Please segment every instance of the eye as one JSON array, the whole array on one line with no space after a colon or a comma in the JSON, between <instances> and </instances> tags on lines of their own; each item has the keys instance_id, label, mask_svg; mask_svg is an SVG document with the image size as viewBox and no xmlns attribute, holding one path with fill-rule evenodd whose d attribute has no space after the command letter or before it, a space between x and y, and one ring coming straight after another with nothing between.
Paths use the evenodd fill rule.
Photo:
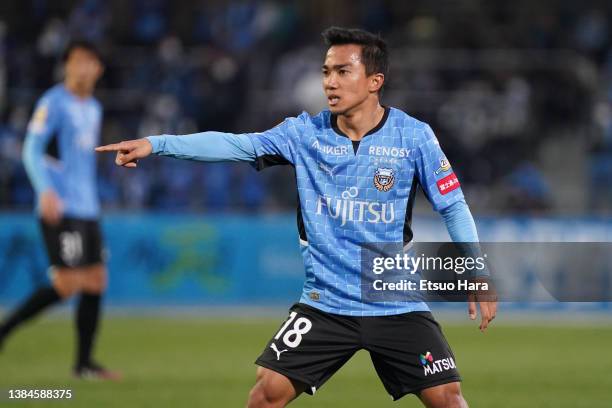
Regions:
<instances>
[{"instance_id":1,"label":"eye","mask_svg":"<svg viewBox=\"0 0 612 408\"><path fill-rule=\"evenodd\" d=\"M349 73L349 71L345 69L340 69L339 72L340 75L345 75Z\"/></svg>"}]
</instances>

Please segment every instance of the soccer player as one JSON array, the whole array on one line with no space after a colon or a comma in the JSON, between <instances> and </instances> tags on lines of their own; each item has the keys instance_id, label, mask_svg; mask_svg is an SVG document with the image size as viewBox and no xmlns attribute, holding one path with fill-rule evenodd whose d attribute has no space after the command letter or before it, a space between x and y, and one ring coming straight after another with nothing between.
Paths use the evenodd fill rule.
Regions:
<instances>
[{"instance_id":1,"label":"soccer player","mask_svg":"<svg viewBox=\"0 0 612 408\"><path fill-rule=\"evenodd\" d=\"M380 96L388 66L387 45L381 38L363 30L332 27L322 33L328 48L322 68L323 86L329 108L314 116L305 113L285 120L272 129L261 133L237 134L210 132L179 136L161 135L99 147L97 151L117 151L116 164L131 168L137 167L137 160L152 154L202 161L249 161L259 169L278 164L287 164L295 168L299 196L298 229L306 276L302 296L256 362L260 366L248 402L248 407L283 407L303 392L314 394L359 348L368 350L376 370L389 394L396 400L409 393L415 393L427 407L467 407L460 389L460 379L451 349L425 303L412 301L368 302L362 298L360 288L360 249L367 243L409 243L412 239L411 214L416 188L420 185L436 211L441 214L454 242L478 242L477 231L457 179L430 127L397 109L381 105ZM485 330L496 314L496 302L485 302L478 298L481 314L480 330ZM469 302L469 317L476 318L476 302Z\"/></svg>"},{"instance_id":2,"label":"soccer player","mask_svg":"<svg viewBox=\"0 0 612 408\"><path fill-rule=\"evenodd\" d=\"M100 55L94 45L83 41L75 41L68 46L64 56L65 70L65 80L47 91L38 102L29 125L23 151L23 161L37 197L37 210L50 264L51 285L39 288L0 325L0 344L17 327L50 306L76 295L80 295L76 315L76 327L78 335L78 348L73 374L79 378L117 379L119 374L107 370L92 360L92 351L99 321L101 297L105 289L107 279L103 253L103 245L98 218L100 211L96 183L96 158L93 149L99 142L102 109L100 104L93 96L94 86L105 70Z\"/></svg>"}]
</instances>

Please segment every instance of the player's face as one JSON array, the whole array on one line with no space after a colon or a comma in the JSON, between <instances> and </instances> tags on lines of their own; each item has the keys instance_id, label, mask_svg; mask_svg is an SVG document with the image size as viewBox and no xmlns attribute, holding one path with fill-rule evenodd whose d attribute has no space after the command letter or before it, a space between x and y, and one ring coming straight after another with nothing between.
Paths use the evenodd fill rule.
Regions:
<instances>
[{"instance_id":1,"label":"player's face","mask_svg":"<svg viewBox=\"0 0 612 408\"><path fill-rule=\"evenodd\" d=\"M354 108L366 100L371 94L371 78L366 75L365 67L361 59L361 46L353 44L347 44L345 45L335 45L329 48L326 55L324 64L322 68L323 78L323 87L327 98L328 106L331 112L337 114L343 114L349 112Z\"/></svg>"},{"instance_id":2,"label":"player's face","mask_svg":"<svg viewBox=\"0 0 612 408\"><path fill-rule=\"evenodd\" d=\"M75 48L70 53L67 60L66 59L65 70L66 78L73 83L79 88L88 89L93 89L97 81L103 73L103 68L102 64L95 54L84 48Z\"/></svg>"}]
</instances>

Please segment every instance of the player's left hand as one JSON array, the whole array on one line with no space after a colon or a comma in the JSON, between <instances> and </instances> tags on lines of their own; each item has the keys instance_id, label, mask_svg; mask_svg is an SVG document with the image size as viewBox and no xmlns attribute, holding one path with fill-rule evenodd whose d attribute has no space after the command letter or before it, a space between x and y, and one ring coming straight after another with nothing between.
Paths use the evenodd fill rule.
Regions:
<instances>
[{"instance_id":1,"label":"player's left hand","mask_svg":"<svg viewBox=\"0 0 612 408\"><path fill-rule=\"evenodd\" d=\"M476 303L478 303L480 309L481 321L479 328L484 333L488 326L496 316L498 300L497 295L493 286L489 281L489 289L486 291L480 290L472 292L468 295L468 312L470 320L475 320L477 316L477 312ZM487 280L476 279L477 281L482 282Z\"/></svg>"}]
</instances>

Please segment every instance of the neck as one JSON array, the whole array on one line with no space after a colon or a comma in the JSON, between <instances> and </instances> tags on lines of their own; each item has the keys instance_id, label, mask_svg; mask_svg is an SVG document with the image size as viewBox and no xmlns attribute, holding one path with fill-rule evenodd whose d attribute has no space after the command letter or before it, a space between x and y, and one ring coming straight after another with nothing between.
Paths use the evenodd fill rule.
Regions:
<instances>
[{"instance_id":1,"label":"neck","mask_svg":"<svg viewBox=\"0 0 612 408\"><path fill-rule=\"evenodd\" d=\"M359 141L382 120L385 110L379 103L378 99L371 102L365 103L354 110L337 115L337 125L341 131L347 135L352 140Z\"/></svg>"},{"instance_id":2,"label":"neck","mask_svg":"<svg viewBox=\"0 0 612 408\"><path fill-rule=\"evenodd\" d=\"M75 95L80 98L85 98L90 97L93 93L93 87L87 87L83 86L77 82L66 79L64 83L65 88L71 93Z\"/></svg>"}]
</instances>

